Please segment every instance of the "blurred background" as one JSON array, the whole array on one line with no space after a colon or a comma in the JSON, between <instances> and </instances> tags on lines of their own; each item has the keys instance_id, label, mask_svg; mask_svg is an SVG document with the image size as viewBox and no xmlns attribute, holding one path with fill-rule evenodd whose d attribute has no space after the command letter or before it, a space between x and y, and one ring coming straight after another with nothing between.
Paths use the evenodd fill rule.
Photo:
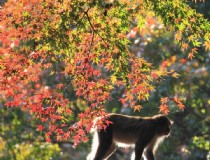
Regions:
<instances>
[{"instance_id":1,"label":"blurred background","mask_svg":"<svg viewBox=\"0 0 210 160\"><path fill-rule=\"evenodd\" d=\"M169 105L171 111L168 116L175 122L172 128L171 136L165 140L163 144L159 147L157 154L157 159L162 160L210 160L210 52L205 52L204 48L199 48L198 53L192 60L187 59L187 52L181 50L177 42L174 41L174 34L166 31L163 26L157 18L153 17L151 13L146 22L147 27L140 32L137 27L137 23L135 19L131 22L130 32L126 35L131 42L130 51L138 57L143 57L151 63L157 68L161 67L175 70L180 75L177 79L170 77L166 77L164 81L161 81L156 88L156 92L152 93L149 101L143 103L143 107L140 112L135 112L125 104L124 106L117 99L123 95L124 88L117 88L113 91L111 101L106 104L106 108L107 112L121 113L129 115L150 116L159 113L159 102L161 97L168 96L178 96L187 108L181 113L173 103ZM84 160L91 147L91 140L85 143L80 144L77 148L73 148L73 142L60 142L52 141L52 143L45 143L44 135L36 130L36 123L33 118L29 113L23 111L18 108L5 108L3 97L0 97L0 160ZM82 99L78 99L75 95L73 88L69 87L65 94L71 97L72 106L75 116L86 108L86 104ZM194 8L206 18L210 20L210 0L204 2L198 3L189 2L189 5ZM116 152L112 156L109 160L127 160L131 158L132 148L118 148ZM49 86L53 86L59 81L59 77L49 78L42 74L43 83L45 83ZM1 6L4 1L0 0Z\"/></svg>"}]
</instances>

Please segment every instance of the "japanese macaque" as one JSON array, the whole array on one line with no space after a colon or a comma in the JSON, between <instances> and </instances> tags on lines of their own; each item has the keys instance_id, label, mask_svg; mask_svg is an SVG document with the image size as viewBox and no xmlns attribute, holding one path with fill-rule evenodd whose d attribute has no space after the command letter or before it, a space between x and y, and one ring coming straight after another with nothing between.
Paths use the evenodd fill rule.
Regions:
<instances>
[{"instance_id":1,"label":"japanese macaque","mask_svg":"<svg viewBox=\"0 0 210 160\"><path fill-rule=\"evenodd\" d=\"M162 140L170 134L170 129L172 122L170 119L163 115L158 115L151 117L127 116L119 114L109 114L108 120L112 122L105 130L99 130L95 129L93 139L92 150L90 154L88 155L87 160L102 160L106 159L111 156L115 149L116 145L121 146L128 146L134 146L134 155L133 160L140 160L143 154L147 160L154 160L154 154L159 144Z\"/></svg>"}]
</instances>

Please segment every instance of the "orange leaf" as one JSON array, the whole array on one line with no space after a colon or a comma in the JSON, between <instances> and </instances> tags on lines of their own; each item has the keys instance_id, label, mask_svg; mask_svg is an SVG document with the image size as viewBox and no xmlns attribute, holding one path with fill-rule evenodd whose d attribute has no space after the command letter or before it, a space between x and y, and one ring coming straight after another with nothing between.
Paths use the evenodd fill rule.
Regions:
<instances>
[{"instance_id":1,"label":"orange leaf","mask_svg":"<svg viewBox=\"0 0 210 160\"><path fill-rule=\"evenodd\" d=\"M126 99L131 101L132 99L133 101L133 97L134 98L132 94L127 94L127 98Z\"/></svg>"},{"instance_id":2,"label":"orange leaf","mask_svg":"<svg viewBox=\"0 0 210 160\"><path fill-rule=\"evenodd\" d=\"M67 108L65 111L66 114L71 114L73 112L71 110Z\"/></svg>"},{"instance_id":3,"label":"orange leaf","mask_svg":"<svg viewBox=\"0 0 210 160\"><path fill-rule=\"evenodd\" d=\"M188 61L186 59L182 58L178 61L181 63L184 64Z\"/></svg>"},{"instance_id":4,"label":"orange leaf","mask_svg":"<svg viewBox=\"0 0 210 160\"><path fill-rule=\"evenodd\" d=\"M193 59L194 55L195 54L191 52L188 54L188 57L191 61Z\"/></svg>"},{"instance_id":5,"label":"orange leaf","mask_svg":"<svg viewBox=\"0 0 210 160\"><path fill-rule=\"evenodd\" d=\"M58 89L62 89L63 88L63 84L57 84L56 88Z\"/></svg>"},{"instance_id":6,"label":"orange leaf","mask_svg":"<svg viewBox=\"0 0 210 160\"><path fill-rule=\"evenodd\" d=\"M184 51L185 50L187 49L189 45L187 43L183 43L181 47Z\"/></svg>"},{"instance_id":7,"label":"orange leaf","mask_svg":"<svg viewBox=\"0 0 210 160\"><path fill-rule=\"evenodd\" d=\"M185 106L180 102L179 104L178 102L178 107L182 110L184 110Z\"/></svg>"},{"instance_id":8,"label":"orange leaf","mask_svg":"<svg viewBox=\"0 0 210 160\"><path fill-rule=\"evenodd\" d=\"M159 112L161 112L166 115L170 112L167 105L163 104L165 105L162 105L158 108L160 108Z\"/></svg>"},{"instance_id":9,"label":"orange leaf","mask_svg":"<svg viewBox=\"0 0 210 160\"><path fill-rule=\"evenodd\" d=\"M134 106L134 113L137 109L140 113L140 111L142 107L141 105L138 105Z\"/></svg>"},{"instance_id":10,"label":"orange leaf","mask_svg":"<svg viewBox=\"0 0 210 160\"><path fill-rule=\"evenodd\" d=\"M168 97L164 97L166 98L161 98L161 103L163 104L167 102L168 101Z\"/></svg>"},{"instance_id":11,"label":"orange leaf","mask_svg":"<svg viewBox=\"0 0 210 160\"><path fill-rule=\"evenodd\" d=\"M207 40L204 44L205 48L205 50L210 50L210 42L208 41Z\"/></svg>"}]
</instances>

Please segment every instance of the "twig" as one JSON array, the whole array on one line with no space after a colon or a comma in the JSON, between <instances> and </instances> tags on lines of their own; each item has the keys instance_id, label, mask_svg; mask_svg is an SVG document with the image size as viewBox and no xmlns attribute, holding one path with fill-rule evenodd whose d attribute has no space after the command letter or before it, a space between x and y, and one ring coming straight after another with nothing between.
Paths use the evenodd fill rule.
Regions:
<instances>
[{"instance_id":1,"label":"twig","mask_svg":"<svg viewBox=\"0 0 210 160\"><path fill-rule=\"evenodd\" d=\"M87 17L89 23L92 31L92 36L91 41L89 46L88 55L91 51L91 47L93 46L94 35L95 31L93 24L91 22L90 18L88 14L88 12L90 9L89 7L88 10L84 12Z\"/></svg>"},{"instance_id":2,"label":"twig","mask_svg":"<svg viewBox=\"0 0 210 160\"><path fill-rule=\"evenodd\" d=\"M98 33L97 32L94 27L92 23L91 24L91 20L88 14L88 12L90 9L89 7L88 10L84 12L88 19L88 21L91 27L92 33L92 37L90 45L92 46L93 41L94 37L94 33L96 33L102 40L106 45L108 45L104 38ZM90 50L90 49L89 48L89 50Z\"/></svg>"}]
</instances>

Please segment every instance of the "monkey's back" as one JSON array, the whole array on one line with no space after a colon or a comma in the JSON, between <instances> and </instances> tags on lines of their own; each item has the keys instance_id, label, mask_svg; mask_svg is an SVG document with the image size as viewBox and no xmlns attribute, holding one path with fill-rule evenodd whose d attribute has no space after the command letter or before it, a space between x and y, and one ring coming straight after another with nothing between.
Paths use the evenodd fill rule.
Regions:
<instances>
[{"instance_id":1,"label":"monkey's back","mask_svg":"<svg viewBox=\"0 0 210 160\"><path fill-rule=\"evenodd\" d=\"M109 119L112 123L107 129L113 130L113 139L118 142L130 144L134 144L140 136L143 137L149 133L144 132L145 129L150 129L152 132L154 128L153 127L152 118L149 124L148 122L148 118L145 122L145 118L137 116L137 117L132 116L128 116L119 114L109 114L109 116L108 121Z\"/></svg>"}]
</instances>

